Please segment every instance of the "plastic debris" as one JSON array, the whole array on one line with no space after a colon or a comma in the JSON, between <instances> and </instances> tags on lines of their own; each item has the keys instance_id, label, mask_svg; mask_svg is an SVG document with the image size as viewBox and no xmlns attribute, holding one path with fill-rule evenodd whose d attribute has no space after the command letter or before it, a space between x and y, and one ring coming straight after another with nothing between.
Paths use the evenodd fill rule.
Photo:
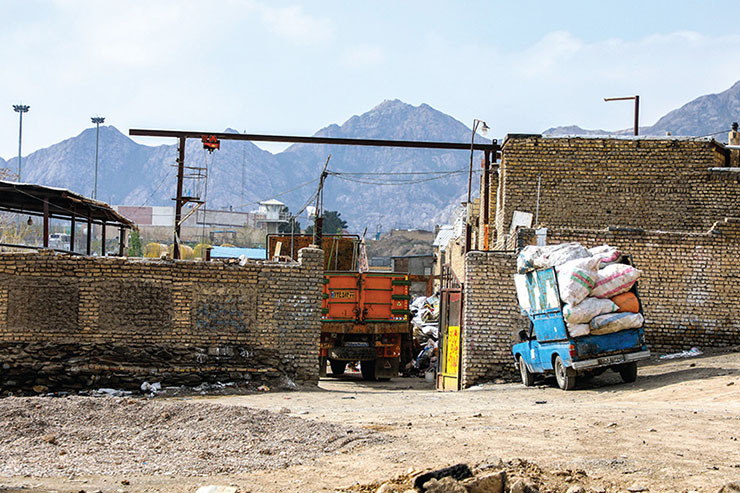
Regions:
<instances>
[{"instance_id":1,"label":"plastic debris","mask_svg":"<svg viewBox=\"0 0 740 493\"><path fill-rule=\"evenodd\" d=\"M700 356L704 353L697 348L694 347L687 351L686 350L678 353L669 354L661 356L660 357L661 360L666 360L683 358Z\"/></svg>"}]
</instances>

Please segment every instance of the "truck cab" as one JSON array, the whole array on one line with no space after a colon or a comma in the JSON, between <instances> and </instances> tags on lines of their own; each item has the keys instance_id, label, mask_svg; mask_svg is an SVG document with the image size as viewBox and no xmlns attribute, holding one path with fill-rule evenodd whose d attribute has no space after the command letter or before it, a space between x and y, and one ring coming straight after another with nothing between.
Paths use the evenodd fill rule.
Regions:
<instances>
[{"instance_id":1,"label":"truck cab","mask_svg":"<svg viewBox=\"0 0 740 493\"><path fill-rule=\"evenodd\" d=\"M567 330L563 315L563 306L559 294L556 268L552 267L514 276L517 295L522 312L529 319L529 329L520 331L518 335L520 342L512 347L513 355L524 386L533 386L536 375L555 375L559 387L565 391L575 388L577 377L597 375L609 369L618 372L624 382L635 382L637 375L637 361L649 358L650 353L645 344L643 327L624 330L608 334L571 337ZM637 296L637 282L630 289ZM628 257L622 257L622 263L631 263Z\"/></svg>"}]
</instances>

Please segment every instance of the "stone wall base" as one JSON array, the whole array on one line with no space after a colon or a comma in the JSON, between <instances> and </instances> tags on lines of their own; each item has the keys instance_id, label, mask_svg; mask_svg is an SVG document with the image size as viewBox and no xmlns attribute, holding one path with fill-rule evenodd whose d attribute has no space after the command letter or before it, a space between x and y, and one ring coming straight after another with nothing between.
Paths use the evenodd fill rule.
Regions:
<instances>
[{"instance_id":1,"label":"stone wall base","mask_svg":"<svg viewBox=\"0 0 740 493\"><path fill-rule=\"evenodd\" d=\"M297 384L316 384L315 380L302 381L293 359L280 358L277 351L240 346L201 346L165 344L143 346L118 344L55 343L0 343L0 392L37 391L73 391L106 387L121 389L138 390L144 381L161 382L162 386L196 386L202 383L231 382L280 387L291 381Z\"/></svg>"}]
</instances>

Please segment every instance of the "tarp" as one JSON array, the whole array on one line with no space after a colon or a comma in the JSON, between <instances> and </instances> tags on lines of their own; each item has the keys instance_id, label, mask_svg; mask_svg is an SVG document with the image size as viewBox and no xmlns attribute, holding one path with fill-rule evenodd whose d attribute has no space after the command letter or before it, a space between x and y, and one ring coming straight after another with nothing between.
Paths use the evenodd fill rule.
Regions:
<instances>
[{"instance_id":1,"label":"tarp","mask_svg":"<svg viewBox=\"0 0 740 493\"><path fill-rule=\"evenodd\" d=\"M264 260L266 255L266 250L263 248L243 248L235 247L213 246L211 252L211 258L238 258L242 255L246 255L246 258L253 259Z\"/></svg>"}]
</instances>

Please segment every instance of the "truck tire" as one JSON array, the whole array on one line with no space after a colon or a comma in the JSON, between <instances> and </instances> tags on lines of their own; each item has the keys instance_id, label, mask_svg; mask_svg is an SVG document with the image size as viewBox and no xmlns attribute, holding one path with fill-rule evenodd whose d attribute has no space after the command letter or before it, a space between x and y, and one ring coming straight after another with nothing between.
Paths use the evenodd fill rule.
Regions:
<instances>
[{"instance_id":1,"label":"truck tire","mask_svg":"<svg viewBox=\"0 0 740 493\"><path fill-rule=\"evenodd\" d=\"M566 367L558 354L554 361L554 368L557 382L559 387L563 390L572 390L576 384L576 375L572 370Z\"/></svg>"},{"instance_id":2,"label":"truck tire","mask_svg":"<svg viewBox=\"0 0 740 493\"><path fill-rule=\"evenodd\" d=\"M376 362L373 360L368 360L366 361L361 361L360 363L363 380L370 381L376 381L375 370Z\"/></svg>"},{"instance_id":3,"label":"truck tire","mask_svg":"<svg viewBox=\"0 0 740 493\"><path fill-rule=\"evenodd\" d=\"M523 385L527 387L530 387L534 385L534 374L529 371L526 364L521 356L518 359L518 364Z\"/></svg>"},{"instance_id":4,"label":"truck tire","mask_svg":"<svg viewBox=\"0 0 740 493\"><path fill-rule=\"evenodd\" d=\"M631 383L636 381L637 377L637 362L631 362L619 366L618 371L622 379L626 383Z\"/></svg>"},{"instance_id":5,"label":"truck tire","mask_svg":"<svg viewBox=\"0 0 740 493\"><path fill-rule=\"evenodd\" d=\"M337 376L344 374L346 367L347 362L331 359L329 361L332 373L332 375Z\"/></svg>"}]
</instances>

